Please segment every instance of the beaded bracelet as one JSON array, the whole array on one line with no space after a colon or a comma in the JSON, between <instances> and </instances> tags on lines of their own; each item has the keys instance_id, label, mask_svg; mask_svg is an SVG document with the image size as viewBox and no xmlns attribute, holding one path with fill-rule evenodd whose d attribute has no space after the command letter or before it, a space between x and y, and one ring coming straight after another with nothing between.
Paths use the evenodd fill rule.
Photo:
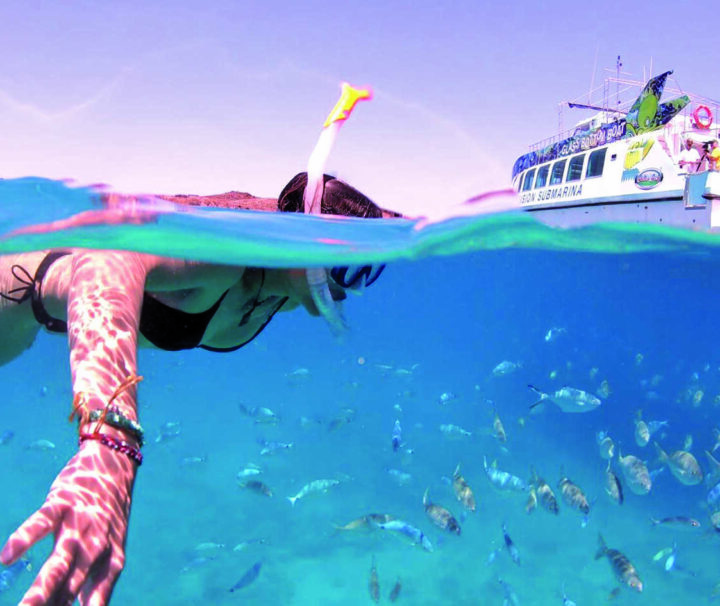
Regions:
<instances>
[{"instance_id":1,"label":"beaded bracelet","mask_svg":"<svg viewBox=\"0 0 720 606\"><path fill-rule=\"evenodd\" d=\"M133 460L140 466L143 461L143 456L139 449L135 448L126 442L125 441L117 440L105 434L97 433L80 433L78 444L82 444L85 440L96 440L105 446L122 453L126 455Z\"/></svg>"},{"instance_id":2,"label":"beaded bracelet","mask_svg":"<svg viewBox=\"0 0 720 606\"><path fill-rule=\"evenodd\" d=\"M130 434L137 439L140 447L144 446L144 431L139 423L123 415L118 407L110 407L105 415L104 422L110 426ZM89 414L88 420L91 422L97 422L103 415L105 409L94 409Z\"/></svg>"}]
</instances>

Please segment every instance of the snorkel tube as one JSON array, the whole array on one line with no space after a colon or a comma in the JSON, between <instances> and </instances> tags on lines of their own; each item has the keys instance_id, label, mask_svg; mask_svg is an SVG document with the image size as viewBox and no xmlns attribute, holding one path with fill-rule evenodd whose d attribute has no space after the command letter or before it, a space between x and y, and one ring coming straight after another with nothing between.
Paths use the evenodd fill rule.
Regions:
<instances>
[{"instance_id":1,"label":"snorkel tube","mask_svg":"<svg viewBox=\"0 0 720 606\"><path fill-rule=\"evenodd\" d=\"M372 99L372 92L367 89L356 89L344 81L341 85L340 98L327 118L315 147L309 158L307 172L308 181L303 195L304 213L320 215L324 186L324 167L341 126L350 115L358 101ZM328 323L335 336L342 334L347 328L339 302L334 301L329 290L327 270L322 267L306 268L306 276L311 296L316 307Z\"/></svg>"}]
</instances>

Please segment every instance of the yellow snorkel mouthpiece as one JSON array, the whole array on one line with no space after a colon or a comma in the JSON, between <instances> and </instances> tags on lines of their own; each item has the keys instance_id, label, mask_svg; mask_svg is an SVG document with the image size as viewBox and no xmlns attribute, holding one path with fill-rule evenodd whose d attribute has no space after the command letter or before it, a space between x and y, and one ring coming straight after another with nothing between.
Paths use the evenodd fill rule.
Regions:
<instances>
[{"instance_id":1,"label":"yellow snorkel mouthpiece","mask_svg":"<svg viewBox=\"0 0 720 606\"><path fill-rule=\"evenodd\" d=\"M309 214L321 214L321 207L324 185L324 169L331 150L341 126L350 116L358 101L372 99L372 92L368 89L358 89L345 82L342 82L340 98L326 119L315 147L309 158L307 171L308 181L303 196L304 213ZM312 299L319 311L329 324L333 333L338 335L345 331L347 327L339 302L334 301L329 290L327 272L325 268L319 267L305 270Z\"/></svg>"}]
</instances>

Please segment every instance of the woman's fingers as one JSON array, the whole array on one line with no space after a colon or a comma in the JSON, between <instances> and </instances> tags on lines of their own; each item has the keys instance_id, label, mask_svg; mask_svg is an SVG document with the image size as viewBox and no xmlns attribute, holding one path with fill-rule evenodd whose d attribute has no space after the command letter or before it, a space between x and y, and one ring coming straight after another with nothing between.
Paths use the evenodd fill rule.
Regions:
<instances>
[{"instance_id":1,"label":"woman's fingers","mask_svg":"<svg viewBox=\"0 0 720 606\"><path fill-rule=\"evenodd\" d=\"M26 593L20 603L21 606L38 606L46 604L69 605L73 603L75 596L70 593L67 586L67 581L74 557L73 553L65 549L59 550L56 547L44 564L30 589Z\"/></svg>"},{"instance_id":2,"label":"woman's fingers","mask_svg":"<svg viewBox=\"0 0 720 606\"><path fill-rule=\"evenodd\" d=\"M23 555L29 547L46 536L54 530L55 524L50 507L43 506L26 520L8 539L0 554L0 562L5 565L9 565L13 563Z\"/></svg>"}]
</instances>

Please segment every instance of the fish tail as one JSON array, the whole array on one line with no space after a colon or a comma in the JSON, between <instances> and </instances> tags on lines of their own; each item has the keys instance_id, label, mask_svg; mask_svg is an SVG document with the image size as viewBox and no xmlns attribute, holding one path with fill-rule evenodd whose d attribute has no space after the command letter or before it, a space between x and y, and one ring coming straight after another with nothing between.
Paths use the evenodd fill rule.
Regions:
<instances>
[{"instance_id":1,"label":"fish tail","mask_svg":"<svg viewBox=\"0 0 720 606\"><path fill-rule=\"evenodd\" d=\"M660 524L660 520L658 520L650 516L650 521L651 525L653 528L659 524Z\"/></svg>"},{"instance_id":2,"label":"fish tail","mask_svg":"<svg viewBox=\"0 0 720 606\"><path fill-rule=\"evenodd\" d=\"M596 560L604 556L607 551L607 547L603 537L602 534L598 533L599 548L595 555Z\"/></svg>"},{"instance_id":3,"label":"fish tail","mask_svg":"<svg viewBox=\"0 0 720 606\"><path fill-rule=\"evenodd\" d=\"M453 477L456 477L460 475L460 463L458 463L455 470L453 474Z\"/></svg>"},{"instance_id":4,"label":"fish tail","mask_svg":"<svg viewBox=\"0 0 720 606\"><path fill-rule=\"evenodd\" d=\"M294 507L295 503L298 499L300 497L294 496L290 497L287 497L293 507Z\"/></svg>"},{"instance_id":5,"label":"fish tail","mask_svg":"<svg viewBox=\"0 0 720 606\"><path fill-rule=\"evenodd\" d=\"M668 456L656 441L654 441L654 444L656 448L658 454L658 458L661 463L666 464L667 464L668 460Z\"/></svg>"},{"instance_id":6,"label":"fish tail","mask_svg":"<svg viewBox=\"0 0 720 606\"><path fill-rule=\"evenodd\" d=\"M425 492L423 496L423 505L425 506L427 505L429 501L428 499L429 491L429 487L427 487Z\"/></svg>"}]
</instances>

